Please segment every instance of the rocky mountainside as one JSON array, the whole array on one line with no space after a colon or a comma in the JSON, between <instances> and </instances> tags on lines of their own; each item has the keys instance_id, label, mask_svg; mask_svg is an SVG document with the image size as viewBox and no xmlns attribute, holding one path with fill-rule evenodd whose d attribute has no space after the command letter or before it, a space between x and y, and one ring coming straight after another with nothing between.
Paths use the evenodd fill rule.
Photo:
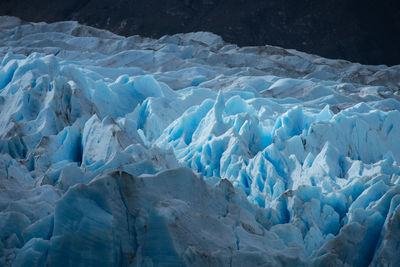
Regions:
<instances>
[{"instance_id":1,"label":"rocky mountainside","mask_svg":"<svg viewBox=\"0 0 400 267\"><path fill-rule=\"evenodd\" d=\"M120 35L130 36L135 34L158 38L166 34L199 31L211 31L221 36L224 40L241 46L269 44L298 50L331 58L339 58L366 64L378 64L395 65L400 63L400 10L398 1L390 0L377 2L370 0L363 1L329 0L322 1L310 0L301 1L281 0L258 1L254 0L171 0L165 1L143 0L51 0L1 0L0 5L0 15L10 15L17 16L27 21L44 21L51 22L63 20L76 20L83 24L107 29Z\"/></svg>"}]
</instances>

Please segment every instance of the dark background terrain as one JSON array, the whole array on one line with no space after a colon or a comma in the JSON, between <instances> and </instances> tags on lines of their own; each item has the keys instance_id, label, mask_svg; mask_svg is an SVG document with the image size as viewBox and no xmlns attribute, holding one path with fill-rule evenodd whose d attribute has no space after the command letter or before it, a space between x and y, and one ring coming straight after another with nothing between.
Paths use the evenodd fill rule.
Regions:
<instances>
[{"instance_id":1,"label":"dark background terrain","mask_svg":"<svg viewBox=\"0 0 400 267\"><path fill-rule=\"evenodd\" d=\"M137 34L152 37L158 37L167 34L196 31L210 31L222 36L225 41L241 45L274 45L290 48L331 58L340 58L367 64L385 64L389 65L400 64L400 4L398 0L377 1L367 0L306 0L302 1L290 0L168 0L161 1L145 0L0 0L0 15L10 15L17 16L27 21L44 21L51 22L63 20L76 20L81 23L110 30L118 34L127 36Z\"/></svg>"}]
</instances>

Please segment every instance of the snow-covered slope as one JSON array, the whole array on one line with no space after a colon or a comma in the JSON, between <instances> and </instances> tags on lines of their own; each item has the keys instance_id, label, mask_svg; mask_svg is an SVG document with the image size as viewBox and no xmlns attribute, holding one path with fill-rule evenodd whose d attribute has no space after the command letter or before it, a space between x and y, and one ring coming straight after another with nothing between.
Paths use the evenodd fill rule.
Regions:
<instances>
[{"instance_id":1,"label":"snow-covered slope","mask_svg":"<svg viewBox=\"0 0 400 267\"><path fill-rule=\"evenodd\" d=\"M201 32L168 36L156 40L135 36L127 38L72 22L24 24L16 18L0 16L0 265L27 266L161 266L165 265L178 266L270 266L305 265L396 266L400 261L400 95L400 66L365 66L340 60L330 60L292 50L268 46L239 48L210 33Z\"/></svg>"}]
</instances>

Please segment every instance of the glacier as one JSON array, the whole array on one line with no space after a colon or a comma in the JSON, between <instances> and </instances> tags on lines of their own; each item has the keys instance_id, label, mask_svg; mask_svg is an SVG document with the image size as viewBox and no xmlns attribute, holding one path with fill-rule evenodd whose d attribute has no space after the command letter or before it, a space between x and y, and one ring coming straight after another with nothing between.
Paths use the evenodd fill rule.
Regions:
<instances>
[{"instance_id":1,"label":"glacier","mask_svg":"<svg viewBox=\"0 0 400 267\"><path fill-rule=\"evenodd\" d=\"M334 60L274 46L242 47L226 43L219 36L205 32L180 34L154 39L137 36L125 37L74 22L26 23L17 18L3 16L0 22L0 266L357 266L399 266L400 256L400 66L368 66L341 60Z\"/></svg>"}]
</instances>

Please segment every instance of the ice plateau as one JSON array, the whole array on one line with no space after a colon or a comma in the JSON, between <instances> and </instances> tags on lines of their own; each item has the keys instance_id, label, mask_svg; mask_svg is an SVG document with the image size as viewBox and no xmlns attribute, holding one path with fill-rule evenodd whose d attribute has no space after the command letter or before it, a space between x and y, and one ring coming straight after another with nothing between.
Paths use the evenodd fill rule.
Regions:
<instances>
[{"instance_id":1,"label":"ice plateau","mask_svg":"<svg viewBox=\"0 0 400 267\"><path fill-rule=\"evenodd\" d=\"M0 17L0 266L400 266L400 66L367 66L340 60L327 59L293 50L269 46L243 47L225 43L219 36L205 32L165 36L158 40L136 36L127 38L73 22L43 23L25 23L14 17Z\"/></svg>"}]
</instances>

